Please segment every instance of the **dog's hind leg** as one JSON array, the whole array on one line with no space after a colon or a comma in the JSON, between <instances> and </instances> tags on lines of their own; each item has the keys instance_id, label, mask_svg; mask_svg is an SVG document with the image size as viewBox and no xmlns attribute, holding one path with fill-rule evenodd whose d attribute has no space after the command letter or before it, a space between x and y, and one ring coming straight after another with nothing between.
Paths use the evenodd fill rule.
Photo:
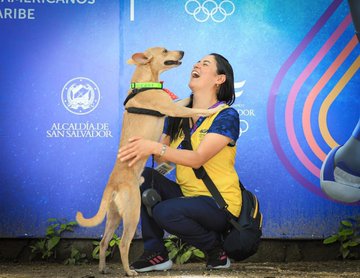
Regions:
<instances>
[{"instance_id":1,"label":"dog's hind leg","mask_svg":"<svg viewBox=\"0 0 360 278\"><path fill-rule=\"evenodd\" d=\"M99 258L99 272L105 274L107 273L106 264L106 253L110 240L111 240L116 229L119 226L121 218L116 206L113 202L111 202L108 210L107 215L106 225L103 237L100 243Z\"/></svg>"},{"instance_id":2,"label":"dog's hind leg","mask_svg":"<svg viewBox=\"0 0 360 278\"><path fill-rule=\"evenodd\" d=\"M126 196L131 196L131 200L126 200L126 206L122 205L124 209L122 214L123 220L123 232L119 248L121 256L122 264L127 276L134 276L138 274L135 270L131 270L129 266L129 250L131 242L133 238L139 221L140 215L140 208L141 204L140 191L138 186L134 186L128 189L133 192Z\"/></svg>"}]
</instances>

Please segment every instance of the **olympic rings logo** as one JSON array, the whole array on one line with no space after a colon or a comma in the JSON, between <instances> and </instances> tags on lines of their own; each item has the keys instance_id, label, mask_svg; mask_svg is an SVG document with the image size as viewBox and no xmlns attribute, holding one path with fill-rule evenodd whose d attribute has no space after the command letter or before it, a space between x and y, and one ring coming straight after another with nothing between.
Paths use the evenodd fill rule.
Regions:
<instances>
[{"instance_id":1,"label":"olympic rings logo","mask_svg":"<svg viewBox=\"0 0 360 278\"><path fill-rule=\"evenodd\" d=\"M200 4L200 2L196 0L188 0L185 5L185 10L188 14L193 16L197 22L206 22L210 18L217 23L223 22L227 17L233 14L235 10L235 6L233 2L226 0L222 1L219 5L216 1L212 0L207 0Z\"/></svg>"}]
</instances>

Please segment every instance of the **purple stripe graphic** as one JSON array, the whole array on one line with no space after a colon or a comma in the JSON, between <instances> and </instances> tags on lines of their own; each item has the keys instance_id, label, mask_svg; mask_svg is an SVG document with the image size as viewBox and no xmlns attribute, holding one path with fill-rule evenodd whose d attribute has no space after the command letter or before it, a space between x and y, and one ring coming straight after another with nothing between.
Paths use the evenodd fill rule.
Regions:
<instances>
[{"instance_id":1,"label":"purple stripe graphic","mask_svg":"<svg viewBox=\"0 0 360 278\"><path fill-rule=\"evenodd\" d=\"M342 0L334 0L324 13L290 56L282 66L277 74L271 88L267 108L267 120L270 137L275 150L278 156L290 174L300 183L314 193L325 198L330 199L321 191L320 187L315 186L308 181L293 167L291 163L286 156L282 148L276 132L275 121L275 111L276 97L278 93L279 88L283 79L290 68L325 24L328 20L333 14L342 2Z\"/></svg>"}]
</instances>

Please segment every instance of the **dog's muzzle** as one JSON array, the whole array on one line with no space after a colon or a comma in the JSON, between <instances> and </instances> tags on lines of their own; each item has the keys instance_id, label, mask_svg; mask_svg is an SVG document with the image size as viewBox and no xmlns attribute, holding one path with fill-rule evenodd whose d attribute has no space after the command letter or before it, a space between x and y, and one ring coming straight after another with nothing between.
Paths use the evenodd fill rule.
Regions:
<instances>
[{"instance_id":1,"label":"dog's muzzle","mask_svg":"<svg viewBox=\"0 0 360 278\"><path fill-rule=\"evenodd\" d=\"M181 65L181 61L172 60L168 60L164 62L164 64L169 66L172 65Z\"/></svg>"}]
</instances>

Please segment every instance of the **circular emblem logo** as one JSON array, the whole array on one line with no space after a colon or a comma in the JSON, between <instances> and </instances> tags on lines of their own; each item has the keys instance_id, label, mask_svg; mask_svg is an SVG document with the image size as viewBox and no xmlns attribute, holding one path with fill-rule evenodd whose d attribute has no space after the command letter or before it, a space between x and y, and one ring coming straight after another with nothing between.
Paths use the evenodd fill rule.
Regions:
<instances>
[{"instance_id":1,"label":"circular emblem logo","mask_svg":"<svg viewBox=\"0 0 360 278\"><path fill-rule=\"evenodd\" d=\"M100 92L99 88L94 81L84 77L79 77L72 79L65 84L62 90L61 98L64 106L68 111L74 114L80 115L84 115L89 113L96 109L99 103L100 99Z\"/></svg>"},{"instance_id":2,"label":"circular emblem logo","mask_svg":"<svg viewBox=\"0 0 360 278\"><path fill-rule=\"evenodd\" d=\"M247 132L249 128L249 125L247 121L245 120L240 120L240 125L239 134L239 138L242 134Z\"/></svg>"}]
</instances>

